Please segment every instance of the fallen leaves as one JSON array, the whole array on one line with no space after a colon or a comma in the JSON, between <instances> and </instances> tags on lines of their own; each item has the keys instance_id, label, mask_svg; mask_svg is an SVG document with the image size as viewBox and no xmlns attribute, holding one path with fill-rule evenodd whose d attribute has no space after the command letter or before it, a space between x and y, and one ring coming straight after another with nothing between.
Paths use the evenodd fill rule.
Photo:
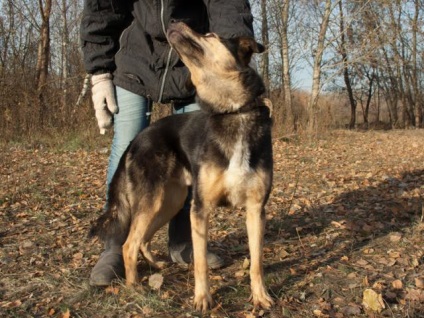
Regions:
<instances>
[{"instance_id":1,"label":"fallen leaves","mask_svg":"<svg viewBox=\"0 0 424 318\"><path fill-rule=\"evenodd\" d=\"M363 293L363 299L362 303L366 309L370 309L373 311L380 313L385 307L383 300L382 295L378 293L371 289L365 289Z\"/></svg>"},{"instance_id":2,"label":"fallen leaves","mask_svg":"<svg viewBox=\"0 0 424 318\"><path fill-rule=\"evenodd\" d=\"M401 240L402 236L402 234L397 232L395 233L393 233L389 235L389 238L391 242L399 242Z\"/></svg>"},{"instance_id":3,"label":"fallen leaves","mask_svg":"<svg viewBox=\"0 0 424 318\"><path fill-rule=\"evenodd\" d=\"M118 295L120 291L120 288L116 286L112 286L114 285L110 286L109 286L105 288L105 292L108 294Z\"/></svg>"},{"instance_id":4,"label":"fallen leaves","mask_svg":"<svg viewBox=\"0 0 424 318\"><path fill-rule=\"evenodd\" d=\"M160 273L155 273L149 277L149 279L148 283L151 288L155 290L159 290L161 287L163 283L164 278L163 277Z\"/></svg>"},{"instance_id":5,"label":"fallen leaves","mask_svg":"<svg viewBox=\"0 0 424 318\"><path fill-rule=\"evenodd\" d=\"M278 141L274 143L275 165L273 189L267 207L264 259L267 285L277 304L270 311L254 312L246 301L249 294L249 254L245 225L245 210L218 210L210 220L211 245L230 263L226 268L210 272L212 291L219 306L212 311L211 317L260 317L333 317L337 318L385 315L399 317L424 312L423 299L424 248L421 241L424 233L422 202L424 197L424 130L378 133L335 132L319 140L287 143ZM0 153L0 174L5 182L0 183L0 264L2 275L0 279L0 310L11 316L63 316L172 317L187 317L191 311L190 297L194 294L192 268L184 269L173 266L153 275L143 260L139 260L139 269L143 284L148 284L152 291L142 294L136 289L131 292L121 285L112 286L102 290L93 290L88 285L89 272L98 259L102 245L85 238L92 220L101 212L104 202L104 187L107 153L79 151L59 153L54 151L6 150ZM160 253L167 252L167 231L155 238Z\"/></svg>"},{"instance_id":6,"label":"fallen leaves","mask_svg":"<svg viewBox=\"0 0 424 318\"><path fill-rule=\"evenodd\" d=\"M418 288L424 289L424 279L420 278L416 278L414 279L415 285Z\"/></svg>"},{"instance_id":7,"label":"fallen leaves","mask_svg":"<svg viewBox=\"0 0 424 318\"><path fill-rule=\"evenodd\" d=\"M0 305L1 308L13 308L18 307L22 305L22 301L20 300L14 300L16 301L6 302L1 302Z\"/></svg>"},{"instance_id":8,"label":"fallen leaves","mask_svg":"<svg viewBox=\"0 0 424 318\"><path fill-rule=\"evenodd\" d=\"M397 279L398 280L394 280L391 284L393 288L393 289L402 290L403 288L403 284L401 280Z\"/></svg>"}]
</instances>

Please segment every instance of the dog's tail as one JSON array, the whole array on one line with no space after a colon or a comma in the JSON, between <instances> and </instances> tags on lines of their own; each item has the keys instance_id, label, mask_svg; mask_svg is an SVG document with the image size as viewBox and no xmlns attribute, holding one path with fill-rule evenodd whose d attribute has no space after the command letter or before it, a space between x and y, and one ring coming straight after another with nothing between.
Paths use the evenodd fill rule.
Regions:
<instances>
[{"instance_id":1,"label":"dog's tail","mask_svg":"<svg viewBox=\"0 0 424 318\"><path fill-rule=\"evenodd\" d=\"M102 241L106 241L110 239L116 239L124 242L128 234L131 221L131 210L126 195L126 176L124 164L124 160L121 161L109 187L107 206L105 211L94 223L89 233L89 237L98 236Z\"/></svg>"}]
</instances>

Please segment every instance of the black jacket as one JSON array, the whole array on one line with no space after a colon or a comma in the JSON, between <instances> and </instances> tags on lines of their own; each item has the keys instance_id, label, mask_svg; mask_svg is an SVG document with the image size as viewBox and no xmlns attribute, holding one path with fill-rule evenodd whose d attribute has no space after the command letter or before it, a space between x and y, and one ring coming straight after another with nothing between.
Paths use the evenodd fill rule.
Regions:
<instances>
[{"instance_id":1,"label":"black jacket","mask_svg":"<svg viewBox=\"0 0 424 318\"><path fill-rule=\"evenodd\" d=\"M87 72L93 74L109 72L114 72L114 84L135 93L160 102L187 101L193 98L194 92L190 86L186 85L189 75L188 70L182 63L166 41L166 27L171 20L183 21L199 33L214 32L223 37L229 38L244 35L253 36L252 24L253 20L248 0L85 0L83 15L81 25L81 36L84 61Z\"/></svg>"}]
</instances>

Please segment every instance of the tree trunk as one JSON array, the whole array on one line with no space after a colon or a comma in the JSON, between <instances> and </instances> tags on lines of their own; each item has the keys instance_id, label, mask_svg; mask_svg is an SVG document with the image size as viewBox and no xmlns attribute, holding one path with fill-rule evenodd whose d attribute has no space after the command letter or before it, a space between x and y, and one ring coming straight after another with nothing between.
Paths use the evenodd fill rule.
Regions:
<instances>
[{"instance_id":1,"label":"tree trunk","mask_svg":"<svg viewBox=\"0 0 424 318\"><path fill-rule=\"evenodd\" d=\"M39 6L42 19L41 27L40 32L40 38L38 46L37 62L36 71L36 75L37 89L39 93L43 90L47 81L49 60L50 56L50 18L52 2L51 0L46 0L44 5L42 1L43 0L39 0Z\"/></svg>"},{"instance_id":2,"label":"tree trunk","mask_svg":"<svg viewBox=\"0 0 424 318\"><path fill-rule=\"evenodd\" d=\"M282 11L282 44L283 78L284 97L285 103L285 107L287 111L287 117L286 121L290 130L297 131L297 122L293 110L292 106L291 85L290 67L289 56L288 31L288 26L289 22L288 20L290 4L290 0L286 0L283 4Z\"/></svg>"},{"instance_id":3,"label":"tree trunk","mask_svg":"<svg viewBox=\"0 0 424 318\"><path fill-rule=\"evenodd\" d=\"M261 32L262 44L267 48L266 50L262 55L262 78L267 89L268 91L270 87L269 60L269 53L268 49L269 45L269 32L268 28L267 7L267 0L261 0L261 9L262 21Z\"/></svg>"},{"instance_id":4,"label":"tree trunk","mask_svg":"<svg viewBox=\"0 0 424 318\"><path fill-rule=\"evenodd\" d=\"M50 0L46 0L45 5L43 4L42 0L39 0L39 7L42 20L40 31L40 39L38 44L38 48L36 70L36 80L38 99L38 104L39 124L43 124L45 116L45 108L46 104L44 101L44 93L46 89L47 80L48 74L48 70L50 55L50 20L52 1Z\"/></svg>"},{"instance_id":5,"label":"tree trunk","mask_svg":"<svg viewBox=\"0 0 424 318\"><path fill-rule=\"evenodd\" d=\"M342 5L342 1L339 1L340 26L341 39L340 48L340 52L342 57L343 69L343 75L346 88L348 95L351 111L351 116L349 124L349 129L354 129L356 122L356 106L357 104L354 98L353 93L351 82L349 74L348 63L348 57L346 47L345 35L346 31L344 21L343 9Z\"/></svg>"},{"instance_id":6,"label":"tree trunk","mask_svg":"<svg viewBox=\"0 0 424 318\"><path fill-rule=\"evenodd\" d=\"M307 128L310 133L312 133L316 130L317 126L317 111L318 99L320 91L321 67L325 45L325 37L328 27L331 10L331 0L326 0L325 9L322 21L318 38L317 46L314 59L313 72L312 87L310 99L308 105L308 126Z\"/></svg>"},{"instance_id":7,"label":"tree trunk","mask_svg":"<svg viewBox=\"0 0 424 318\"><path fill-rule=\"evenodd\" d=\"M11 0L7 1L7 8L8 26L8 30L7 34L5 29L4 32L6 33L3 37L3 45L1 54L0 58L1 62L1 67L0 71L2 76L5 69L8 64L9 45L11 38L15 31L15 11ZM5 6L6 8L6 3Z\"/></svg>"},{"instance_id":8,"label":"tree trunk","mask_svg":"<svg viewBox=\"0 0 424 318\"><path fill-rule=\"evenodd\" d=\"M419 14L420 8L419 10L420 0L414 0L415 10L414 17L412 23L412 69L413 67L412 74L412 83L414 94L414 102L415 124L416 129L421 127L421 119L422 115L420 102L421 100L421 96L419 87L418 82L418 78L417 55L417 38L418 28Z\"/></svg>"},{"instance_id":9,"label":"tree trunk","mask_svg":"<svg viewBox=\"0 0 424 318\"><path fill-rule=\"evenodd\" d=\"M62 23L61 46L62 50L61 59L62 59L61 64L61 78L62 100L62 107L63 121L69 120L69 114L73 114L70 111L70 106L68 102L68 82L67 84L68 76L68 57L69 35L68 27L67 6L67 0L62 0L62 9L61 7L62 15Z\"/></svg>"},{"instance_id":10,"label":"tree trunk","mask_svg":"<svg viewBox=\"0 0 424 318\"><path fill-rule=\"evenodd\" d=\"M369 86L368 91L366 104L363 116L364 120L364 122L368 128L369 121L369 117L368 119L369 114L369 110L372 98L373 92L374 73L372 73L371 76L368 76L369 82Z\"/></svg>"}]
</instances>

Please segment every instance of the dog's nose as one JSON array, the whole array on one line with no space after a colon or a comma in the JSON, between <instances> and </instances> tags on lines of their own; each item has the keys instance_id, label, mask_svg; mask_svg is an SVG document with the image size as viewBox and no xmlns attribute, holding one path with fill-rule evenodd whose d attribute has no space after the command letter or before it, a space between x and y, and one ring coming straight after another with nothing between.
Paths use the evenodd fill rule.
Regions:
<instances>
[{"instance_id":1,"label":"dog's nose","mask_svg":"<svg viewBox=\"0 0 424 318\"><path fill-rule=\"evenodd\" d=\"M181 21L174 18L170 20L169 24L176 24L180 22L181 22Z\"/></svg>"}]
</instances>

